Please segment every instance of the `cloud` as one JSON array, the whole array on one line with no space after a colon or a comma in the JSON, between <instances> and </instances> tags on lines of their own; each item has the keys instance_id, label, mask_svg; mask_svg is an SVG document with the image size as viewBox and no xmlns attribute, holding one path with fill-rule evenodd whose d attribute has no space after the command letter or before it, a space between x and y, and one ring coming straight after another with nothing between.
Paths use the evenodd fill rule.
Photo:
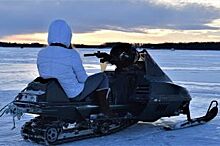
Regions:
<instances>
[{"instance_id":1,"label":"cloud","mask_svg":"<svg viewBox=\"0 0 220 146\"><path fill-rule=\"evenodd\" d=\"M219 29L218 27L211 25L205 25L220 17L220 13L219 9L209 6L202 5L197 3L186 3L180 7L172 6L164 6L164 3L160 3L146 0L110 0L106 1L102 0L95 0L91 1L87 0L62 0L56 1L52 0L48 1L38 0L29 1L25 0L13 0L11 1L2 1L0 7L0 16L1 20L0 25L0 37L16 34L26 34L40 32L47 32L48 25L55 19L65 19L71 26L74 33L86 33L105 29L110 30L116 30L126 32L139 32L145 33L144 29L164 29L187 30Z\"/></svg>"},{"instance_id":2,"label":"cloud","mask_svg":"<svg viewBox=\"0 0 220 146\"><path fill-rule=\"evenodd\" d=\"M208 7L207 6L216 8L220 8L220 1L218 0L208 0L210 1L206 0L141 0L144 1L152 1L154 3L161 4L172 7L183 7L190 4L195 4L204 6Z\"/></svg>"}]
</instances>

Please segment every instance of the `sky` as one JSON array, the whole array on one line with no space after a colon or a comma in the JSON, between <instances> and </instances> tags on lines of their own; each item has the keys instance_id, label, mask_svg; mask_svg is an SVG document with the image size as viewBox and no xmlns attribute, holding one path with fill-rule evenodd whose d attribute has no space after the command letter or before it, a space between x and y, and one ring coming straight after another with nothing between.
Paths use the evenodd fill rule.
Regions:
<instances>
[{"instance_id":1,"label":"sky","mask_svg":"<svg viewBox=\"0 0 220 146\"><path fill-rule=\"evenodd\" d=\"M146 43L180 42L193 42L197 41L201 42L214 41L220 41L220 0L137 0L1 0L0 5L0 41L5 41L25 43L38 42L47 44L47 33L49 25L53 20L60 19L66 20L73 32L72 43L79 44L101 44L107 42L115 42Z\"/></svg>"}]
</instances>

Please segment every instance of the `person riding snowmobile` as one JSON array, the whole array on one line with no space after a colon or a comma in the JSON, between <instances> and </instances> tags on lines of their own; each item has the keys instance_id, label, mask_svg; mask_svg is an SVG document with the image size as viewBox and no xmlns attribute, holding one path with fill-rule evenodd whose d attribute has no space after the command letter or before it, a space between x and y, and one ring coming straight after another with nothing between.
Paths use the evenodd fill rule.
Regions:
<instances>
[{"instance_id":1,"label":"person riding snowmobile","mask_svg":"<svg viewBox=\"0 0 220 146\"><path fill-rule=\"evenodd\" d=\"M37 62L38 71L41 77L46 79L51 78L56 78L60 84L71 101L75 102L80 101L84 101L87 96L94 92L95 92L95 101L97 101L100 107L102 113L109 115L109 105L106 99L108 92L109 88L108 79L105 73L98 73L91 76L88 76L82 64L82 61L78 52L73 48L71 46L72 31L68 24L63 20L56 20L50 24L48 35L48 42L49 46L43 49L38 53Z\"/></svg>"}]
</instances>

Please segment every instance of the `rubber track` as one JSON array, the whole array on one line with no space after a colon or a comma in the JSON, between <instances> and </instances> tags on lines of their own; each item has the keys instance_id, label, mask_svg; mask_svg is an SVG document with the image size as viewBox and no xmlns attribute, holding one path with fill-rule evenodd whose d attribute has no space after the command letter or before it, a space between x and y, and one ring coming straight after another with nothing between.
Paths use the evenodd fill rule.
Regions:
<instances>
[{"instance_id":1,"label":"rubber track","mask_svg":"<svg viewBox=\"0 0 220 146\"><path fill-rule=\"evenodd\" d=\"M45 134L46 128L52 124L48 123L41 123L39 119L37 118L35 118L30 121L25 123L21 130L21 134L24 139L27 140L37 143L45 145L54 145L66 143L80 140L87 139L91 138L104 136L112 134L120 131L137 123L137 121L133 120L131 120L127 121L127 123L123 125L118 127L118 128L111 129L108 133L104 134L99 133L101 134L91 133L87 134L73 137L60 140L55 141L57 142L51 143L49 144L44 136Z\"/></svg>"}]
</instances>

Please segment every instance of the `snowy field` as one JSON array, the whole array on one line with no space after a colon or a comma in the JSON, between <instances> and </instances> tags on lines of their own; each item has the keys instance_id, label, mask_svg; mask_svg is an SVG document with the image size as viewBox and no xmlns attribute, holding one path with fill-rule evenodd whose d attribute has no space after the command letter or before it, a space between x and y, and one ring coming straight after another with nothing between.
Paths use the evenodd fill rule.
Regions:
<instances>
[{"instance_id":1,"label":"snowy field","mask_svg":"<svg viewBox=\"0 0 220 146\"><path fill-rule=\"evenodd\" d=\"M187 51L151 50L149 52L156 61L174 82L187 88L190 92L193 98L190 106L193 117L204 115L211 100L215 99L220 102L220 51ZM175 131L166 131L162 130L160 125L163 123L168 123L178 121L184 119L184 116L169 118L164 118L154 123L139 123L129 128L117 133L104 137L96 138L65 144L62 145L67 146L71 145L78 146L84 146L88 145L99 146L120 146L124 145L131 146L220 146L220 119L219 114L214 120L204 125ZM36 65L35 66L37 53L41 49L23 48L25 49L15 48L0 48L0 107L2 107L9 102L13 100L14 96L28 83L38 76ZM12 119L8 114L0 118L0 145L10 146L27 146L38 145L24 141L20 135L20 129L23 124L31 118L31 115L25 115L21 120L16 123L17 128L15 130L11 130L12 126ZM100 71L98 61L95 57L83 58L82 56L84 65L88 73L92 74ZM95 50L89 49L79 49L80 53L90 53Z\"/></svg>"}]
</instances>

